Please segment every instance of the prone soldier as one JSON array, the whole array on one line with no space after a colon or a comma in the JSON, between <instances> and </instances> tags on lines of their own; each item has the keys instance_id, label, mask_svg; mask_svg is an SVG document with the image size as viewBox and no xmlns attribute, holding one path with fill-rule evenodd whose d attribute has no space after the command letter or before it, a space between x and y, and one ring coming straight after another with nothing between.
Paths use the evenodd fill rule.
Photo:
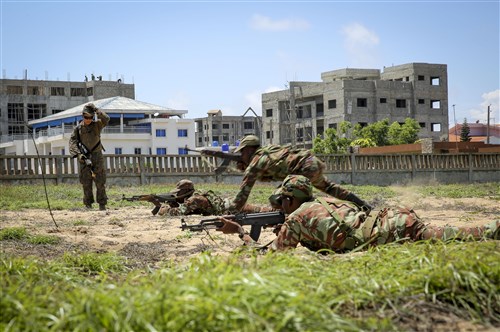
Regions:
<instances>
[{"instance_id":1,"label":"prone soldier","mask_svg":"<svg viewBox=\"0 0 500 332\"><path fill-rule=\"evenodd\" d=\"M216 194L211 190L205 191L203 192L195 190L193 182L189 180L185 179L180 181L176 184L176 189L171 192L178 197L177 202L180 206L174 207L168 204L163 204L158 214L160 215L171 216L190 215L197 214L206 216L213 215L226 215L231 213L226 209L224 199ZM241 212L254 213L275 211L270 207L263 207L249 204L245 204Z\"/></svg>"}]
</instances>

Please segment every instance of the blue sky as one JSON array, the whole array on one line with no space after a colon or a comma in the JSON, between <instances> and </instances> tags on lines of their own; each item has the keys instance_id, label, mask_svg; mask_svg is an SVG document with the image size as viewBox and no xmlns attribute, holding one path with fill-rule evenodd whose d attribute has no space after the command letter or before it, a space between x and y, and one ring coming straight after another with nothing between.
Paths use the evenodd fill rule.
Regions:
<instances>
[{"instance_id":1,"label":"blue sky","mask_svg":"<svg viewBox=\"0 0 500 332\"><path fill-rule=\"evenodd\" d=\"M486 121L487 106L491 105L491 121L499 124L500 67L500 10L498 1L266 1L47 1L0 0L1 12L1 58L2 78L22 78L25 68L30 79L83 80L85 75L102 75L104 80L122 78L127 83L135 83L137 100L188 111L187 118L205 117L208 110L221 109L224 115L241 115L250 107L261 115L261 93L284 89L288 81L321 81L321 73L346 67L381 69L386 66L417 62L447 64L450 124L464 122Z\"/></svg>"}]
</instances>

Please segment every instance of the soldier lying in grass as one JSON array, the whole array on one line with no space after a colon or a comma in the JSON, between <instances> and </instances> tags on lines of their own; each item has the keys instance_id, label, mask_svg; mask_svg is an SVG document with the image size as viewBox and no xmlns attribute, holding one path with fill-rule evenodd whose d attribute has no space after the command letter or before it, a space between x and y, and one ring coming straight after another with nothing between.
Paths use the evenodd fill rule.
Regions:
<instances>
[{"instance_id":1,"label":"soldier lying in grass","mask_svg":"<svg viewBox=\"0 0 500 332\"><path fill-rule=\"evenodd\" d=\"M179 197L176 201L180 205L177 207L173 207L168 204L163 204L158 214L160 215L171 216L190 215L197 214L206 216L211 215L217 216L230 214L224 203L224 199L210 190L204 192L196 191L192 181L184 179L180 181L176 184L176 189L171 193ZM262 207L249 204L245 204L241 212L251 213L266 212L274 211L271 207Z\"/></svg>"},{"instance_id":2,"label":"soldier lying in grass","mask_svg":"<svg viewBox=\"0 0 500 332\"><path fill-rule=\"evenodd\" d=\"M289 175L283 182L278 193L280 202L283 210L287 215L286 220L277 233L277 237L270 245L270 250L283 250L296 247L299 243L303 246L314 251L324 250L338 252L347 252L356 248L374 246L394 242L415 241L435 239L442 240L470 240L488 238L499 239L499 221L495 221L488 225L481 227L455 227L451 226L441 227L425 225L412 209L404 208L385 208L372 217L350 202L342 201L331 198L313 198L311 182L306 177L298 175ZM239 224L222 217L220 219L225 225L217 230L227 234L234 233L240 234L240 238L247 244L254 242Z\"/></svg>"}]
</instances>

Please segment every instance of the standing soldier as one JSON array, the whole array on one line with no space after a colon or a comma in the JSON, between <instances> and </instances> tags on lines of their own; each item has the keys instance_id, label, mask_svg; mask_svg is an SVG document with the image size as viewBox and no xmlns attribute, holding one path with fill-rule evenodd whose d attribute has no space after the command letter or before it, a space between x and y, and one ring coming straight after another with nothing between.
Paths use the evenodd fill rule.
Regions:
<instances>
[{"instance_id":1,"label":"standing soldier","mask_svg":"<svg viewBox=\"0 0 500 332\"><path fill-rule=\"evenodd\" d=\"M92 182L95 181L96 185L96 194L97 202L100 210L106 210L107 198L105 187L106 179L104 160L102 152L104 149L101 143L100 137L102 129L108 124L110 118L106 113L98 109L94 104L90 103L83 108L83 119L74 130L71 136L69 144L70 153L74 158L78 158L80 164L79 173L79 178L83 188L83 202L85 206L90 209L94 203L93 186ZM97 120L93 120L97 115Z\"/></svg>"},{"instance_id":2,"label":"standing soldier","mask_svg":"<svg viewBox=\"0 0 500 332\"><path fill-rule=\"evenodd\" d=\"M286 146L272 145L261 147L258 137L253 135L249 135L244 137L235 152L241 152L241 162L237 164L239 169L244 170L244 175L239 192L232 202L228 202L228 209L231 211L240 211L246 202L254 185L257 180L266 181L283 181L287 175L292 174L302 175L309 179L314 187L336 198L353 202L359 207L366 211L371 210L371 206L353 193L328 180L328 179L323 173L325 166L323 162L313 154L310 150Z\"/></svg>"}]
</instances>

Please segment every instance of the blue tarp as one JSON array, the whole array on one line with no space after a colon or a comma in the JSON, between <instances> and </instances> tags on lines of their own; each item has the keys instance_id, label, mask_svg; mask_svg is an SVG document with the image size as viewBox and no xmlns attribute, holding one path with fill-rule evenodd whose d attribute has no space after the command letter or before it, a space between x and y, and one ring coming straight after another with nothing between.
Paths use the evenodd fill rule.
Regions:
<instances>
[{"instance_id":1,"label":"blue tarp","mask_svg":"<svg viewBox=\"0 0 500 332\"><path fill-rule=\"evenodd\" d=\"M72 116L67 118L54 120L50 121L42 122L35 124L34 123L32 127L36 129L41 128L45 128L49 126L54 127L59 126L63 123L73 123L78 122L82 120L82 116L78 115L80 116ZM145 114L141 113L136 113L138 114L123 114L123 117L126 119L140 119L145 118ZM111 119L112 118L119 118L122 114L118 113L108 113Z\"/></svg>"}]
</instances>

